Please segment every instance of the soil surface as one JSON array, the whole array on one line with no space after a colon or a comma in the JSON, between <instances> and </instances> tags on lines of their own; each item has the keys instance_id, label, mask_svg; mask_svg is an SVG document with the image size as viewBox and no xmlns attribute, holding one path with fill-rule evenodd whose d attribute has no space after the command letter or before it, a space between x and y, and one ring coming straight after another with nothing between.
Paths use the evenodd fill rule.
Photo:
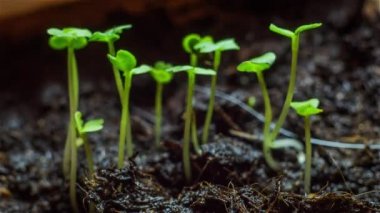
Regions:
<instances>
[{"instance_id":1,"label":"soil surface","mask_svg":"<svg viewBox=\"0 0 380 213\"><path fill-rule=\"evenodd\" d=\"M270 50L276 53L278 59L274 67L265 76L270 92L275 118L282 105L287 85L290 62L290 48L288 40L268 32L257 33L257 29L251 31L229 33L236 38L242 49L238 52L224 53L222 67L219 73L219 90L223 92L217 101L210 143L201 146L202 155L192 154L193 183L185 183L182 168L182 151L183 115L186 89L185 76L180 75L165 89L163 139L160 150L153 147L153 123L154 82L148 76L136 78L132 92L132 122L134 142L137 150L135 156L127 161L124 169L116 169L117 146L120 108L112 78L81 81L80 108L86 118L105 118L105 127L101 132L90 135L89 139L94 153L97 170L95 176L89 177L86 168L83 149L79 155L80 161L78 189L79 202L84 213L91 201L99 212L135 212L142 211L167 212L380 212L380 150L334 148L314 145L313 150L312 177L312 194L304 197L303 186L303 165L298 163L297 152L290 148L275 150L274 155L283 169L278 173L270 170L266 165L262 154L260 138L263 124L245 109L230 100L235 99L245 103L250 96L256 96L255 111L264 112L259 88L254 76L237 73L235 67L239 62ZM335 141L342 141L352 144L380 144L380 22L372 22L360 19L354 26L346 27L329 22L322 28L306 34L302 37L295 100L302 100L314 97L320 99L324 112L313 119L312 137ZM63 83L45 82L32 98L6 91L0 93L0 212L71 212L68 195L68 183L64 181L61 169L68 114L66 88ZM200 133L208 100L204 89L198 87L194 104ZM284 128L297 134L297 139L302 141L303 133L302 120L291 111ZM239 24L242 16L235 14L229 18L227 25L238 23L242 29L249 29L250 24ZM168 55L176 62L183 58L177 56L181 50L179 43L168 49L178 49ZM205 32L225 37L218 29L218 25L213 25L213 29ZM198 85L207 86L209 78L197 78ZM148 59L141 59L148 61L155 55L148 53ZM81 63L87 63L84 56ZM171 41L167 38L163 43Z\"/></svg>"}]
</instances>

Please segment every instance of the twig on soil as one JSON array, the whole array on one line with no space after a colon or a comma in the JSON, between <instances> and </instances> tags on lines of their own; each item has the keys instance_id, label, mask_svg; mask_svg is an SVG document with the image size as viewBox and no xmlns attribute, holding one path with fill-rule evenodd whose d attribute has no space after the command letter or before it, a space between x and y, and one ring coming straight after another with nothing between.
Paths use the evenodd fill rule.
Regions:
<instances>
[{"instance_id":1,"label":"twig on soil","mask_svg":"<svg viewBox=\"0 0 380 213\"><path fill-rule=\"evenodd\" d=\"M364 149L368 148L373 150L378 149L380 149L380 143L372 144L367 144L359 143L353 144L337 141L332 141L314 138L312 138L311 141L312 144L317 145L336 148L355 149ZM256 118L261 122L264 122L264 116L260 113L250 107L246 104L240 100L230 95L220 91L216 91L216 97L224 100L234 104L247 112L251 115ZM281 128L280 131L281 134L287 137L294 138L298 138L298 136L294 133L290 131L283 128ZM196 85L195 91L200 93L209 94L209 90L207 87L197 86ZM271 123L271 128L273 128L275 123Z\"/></svg>"}]
</instances>

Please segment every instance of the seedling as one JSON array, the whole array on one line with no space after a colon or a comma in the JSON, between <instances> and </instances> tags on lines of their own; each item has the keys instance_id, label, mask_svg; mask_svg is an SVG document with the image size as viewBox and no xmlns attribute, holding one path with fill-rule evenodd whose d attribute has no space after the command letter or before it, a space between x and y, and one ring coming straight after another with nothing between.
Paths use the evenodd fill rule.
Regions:
<instances>
[{"instance_id":1,"label":"seedling","mask_svg":"<svg viewBox=\"0 0 380 213\"><path fill-rule=\"evenodd\" d=\"M155 122L155 143L156 147L158 147L160 143L161 136L162 114L162 103L163 85L168 83L172 80L173 76L172 72L168 70L173 65L160 61L159 61L155 63L154 67L149 67L151 66L144 65L140 66L141 69L143 66L147 69L148 69L151 75L156 82L155 106L156 121Z\"/></svg>"},{"instance_id":2,"label":"seedling","mask_svg":"<svg viewBox=\"0 0 380 213\"><path fill-rule=\"evenodd\" d=\"M213 40L211 36L207 36L201 37L200 35L196 34L189 34L183 38L182 44L184 51L189 54L190 58L190 65L194 67L195 67L199 64L198 63L200 52L199 50L195 48L195 46L202 42L210 41L214 41ZM198 141L197 131L196 122L196 117L194 111L192 111L191 131L192 141L195 151L200 155L201 151Z\"/></svg>"},{"instance_id":3,"label":"seedling","mask_svg":"<svg viewBox=\"0 0 380 213\"><path fill-rule=\"evenodd\" d=\"M90 175L94 174L94 170L95 170L90 143L89 145L87 134L91 132L93 132L100 131L103 127L104 120L102 119L96 119L85 122L82 120L82 116L81 112L77 111L75 115L76 128L79 136L76 141L77 148L78 146L79 148L82 144L84 146L85 154L89 169Z\"/></svg>"},{"instance_id":4,"label":"seedling","mask_svg":"<svg viewBox=\"0 0 380 213\"><path fill-rule=\"evenodd\" d=\"M107 43L108 47L108 54L115 56L115 47L114 43L118 40L120 39L120 34L125 30L129 29L133 26L131 25L122 25L107 30L104 32L94 32L90 39L90 41L97 42L102 42ZM122 79L120 75L120 73L117 67L113 63L112 65L115 81L120 99L121 103L123 98L122 96L123 92L123 84Z\"/></svg>"},{"instance_id":5,"label":"seedling","mask_svg":"<svg viewBox=\"0 0 380 213\"><path fill-rule=\"evenodd\" d=\"M67 137L64 150L63 163L63 173L65 177L69 177L70 181L70 197L72 208L77 213L78 209L76 201L76 192L77 164L76 130L75 127L75 112L77 111L79 99L79 88L78 71L75 54L75 50L84 48L87 44L87 38L91 37L91 33L88 29L70 28L59 29L55 28L51 28L46 31L50 35L49 44L53 49L60 50L67 49L67 59L68 81L69 99L70 117Z\"/></svg>"},{"instance_id":6,"label":"seedling","mask_svg":"<svg viewBox=\"0 0 380 213\"><path fill-rule=\"evenodd\" d=\"M240 48L233 39L225 39L218 42L213 42L212 39L204 39L197 43L194 48L201 53L214 53L213 58L213 70L218 71L221 62L221 58L222 52L230 50L237 50ZM202 136L202 143L204 144L208 142L209 129L211 122L213 114L215 101L216 86L217 80L217 75L213 75L211 79L210 96L206 117L203 129Z\"/></svg>"},{"instance_id":7,"label":"seedling","mask_svg":"<svg viewBox=\"0 0 380 213\"><path fill-rule=\"evenodd\" d=\"M270 68L275 61L276 56L273 52L269 52L257 57L252 59L248 61L245 61L239 64L237 68L238 71L245 72L256 73L262 93L264 103L265 113L264 128L263 132L264 137L263 144L263 151L265 159L269 166L274 169L278 169L278 165L273 158L271 152L271 148L272 142L270 136L270 125L272 121L272 109L269 95L266 84L264 79L263 72L264 71Z\"/></svg>"},{"instance_id":8,"label":"seedling","mask_svg":"<svg viewBox=\"0 0 380 213\"><path fill-rule=\"evenodd\" d=\"M116 52L116 56L108 55L109 60L115 67L123 72L124 79L120 81L124 80L124 84L122 94L122 111L120 124L119 145L118 164L118 168L122 168L124 164L125 146L127 150L127 156L130 157L133 155L133 146L132 139L131 126L129 106L130 92L132 81L133 75L139 74L143 74L149 72L149 68L147 66L143 66L136 68L137 61L134 55L128 51L124 50L120 50Z\"/></svg>"},{"instance_id":9,"label":"seedling","mask_svg":"<svg viewBox=\"0 0 380 213\"><path fill-rule=\"evenodd\" d=\"M192 104L196 75L210 75L212 76L216 74L214 70L191 66L187 65L177 66L168 69L174 73L179 72L186 71L188 76L188 85L186 105L185 116L185 123L183 141L183 165L185 177L188 182L190 182L192 177L191 173L190 156L190 147L191 125L193 113Z\"/></svg>"},{"instance_id":10,"label":"seedling","mask_svg":"<svg viewBox=\"0 0 380 213\"><path fill-rule=\"evenodd\" d=\"M290 104L292 101L295 89L297 68L298 56L299 44L300 36L302 32L318 28L323 24L319 23L314 23L312 24L303 25L297 28L294 32L287 29L281 28L273 24L272 23L269 27L270 30L283 36L288 37L291 41L291 45L292 53L290 77L286 98L279 117L271 134L271 141L274 141L277 137L280 130L283 125L287 115L289 111Z\"/></svg>"},{"instance_id":11,"label":"seedling","mask_svg":"<svg viewBox=\"0 0 380 213\"><path fill-rule=\"evenodd\" d=\"M212 37L210 36L201 37L199 34L196 34L192 33L194 34L189 34L185 36L182 42L182 45L185 52L189 54L190 58L190 65L195 67L196 66L198 65L198 57L200 53L199 49L196 49L195 46L202 42L211 41L212 43Z\"/></svg>"},{"instance_id":12,"label":"seedling","mask_svg":"<svg viewBox=\"0 0 380 213\"><path fill-rule=\"evenodd\" d=\"M291 103L291 107L295 110L297 114L303 117L304 117L305 135L306 158L305 164L304 183L304 190L306 194L310 194L311 178L311 159L312 155L311 136L310 130L311 128L310 116L318 114L322 112L323 110L319 108L318 107L319 103L319 99L309 99L309 100L301 102L293 102Z\"/></svg>"}]
</instances>

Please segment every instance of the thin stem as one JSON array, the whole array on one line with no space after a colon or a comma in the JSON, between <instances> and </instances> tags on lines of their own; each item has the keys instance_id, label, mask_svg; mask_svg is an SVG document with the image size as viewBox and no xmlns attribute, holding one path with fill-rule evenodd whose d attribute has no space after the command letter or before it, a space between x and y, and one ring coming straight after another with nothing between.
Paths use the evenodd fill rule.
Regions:
<instances>
[{"instance_id":1,"label":"thin stem","mask_svg":"<svg viewBox=\"0 0 380 213\"><path fill-rule=\"evenodd\" d=\"M264 128L264 133L263 150L265 159L270 168L277 170L279 167L277 163L273 158L271 151L271 145L270 130L270 126L272 119L272 109L270 100L269 95L265 81L262 73L261 72L257 74L257 75L264 102L265 113Z\"/></svg>"},{"instance_id":2,"label":"thin stem","mask_svg":"<svg viewBox=\"0 0 380 213\"><path fill-rule=\"evenodd\" d=\"M291 101L292 101L295 89L296 82L297 64L298 59L299 39L299 34L295 34L292 38L292 51L291 70L289 84L287 93L285 101L278 120L277 121L274 129L271 134L271 142L275 140L277 137L280 130L284 123L286 117L289 111Z\"/></svg>"},{"instance_id":3,"label":"thin stem","mask_svg":"<svg viewBox=\"0 0 380 213\"><path fill-rule=\"evenodd\" d=\"M127 107L126 110L127 127L126 144L127 154L128 158L132 157L133 153L133 145L132 136L131 121L129 104L130 102L130 91L132 84L132 79L133 75L130 71L126 76L125 81L128 83L125 83L125 89L126 99L124 103L125 103Z\"/></svg>"},{"instance_id":4,"label":"thin stem","mask_svg":"<svg viewBox=\"0 0 380 213\"><path fill-rule=\"evenodd\" d=\"M191 128L192 102L194 89L195 81L195 73L191 70L189 71L188 72L188 84L187 99L186 103L185 120L184 134L183 145L183 166L184 170L185 178L187 182L190 182L192 178L191 172L190 157L190 136Z\"/></svg>"},{"instance_id":5,"label":"thin stem","mask_svg":"<svg viewBox=\"0 0 380 213\"><path fill-rule=\"evenodd\" d=\"M161 138L161 133L162 115L162 98L163 88L163 84L159 82L158 81L156 87L155 106L156 121L155 124L155 143L156 147L159 147Z\"/></svg>"},{"instance_id":6,"label":"thin stem","mask_svg":"<svg viewBox=\"0 0 380 213\"><path fill-rule=\"evenodd\" d=\"M65 178L68 179L69 179L70 169L70 161L71 153L70 155L71 145L70 139L71 137L70 132L69 130L71 125L69 122L67 129L68 127L64 149L63 159L62 164L63 162L63 173Z\"/></svg>"},{"instance_id":7,"label":"thin stem","mask_svg":"<svg viewBox=\"0 0 380 213\"><path fill-rule=\"evenodd\" d=\"M112 62L112 67L114 75L115 81L121 104L123 104L123 84L120 72L116 66ZM108 41L108 50L110 55L115 56L115 51L114 42L110 41L109 43Z\"/></svg>"},{"instance_id":8,"label":"thin stem","mask_svg":"<svg viewBox=\"0 0 380 213\"><path fill-rule=\"evenodd\" d=\"M191 127L192 137L192 141L193 147L195 151L198 155L201 155L202 151L199 145L197 134L196 119L196 118L194 110L193 109L192 116Z\"/></svg>"},{"instance_id":9,"label":"thin stem","mask_svg":"<svg viewBox=\"0 0 380 213\"><path fill-rule=\"evenodd\" d=\"M215 99L216 88L217 80L217 74L212 76L211 82L209 102L206 117L205 122L203 127L202 138L202 144L206 144L208 142L209 130L212 119L214 109ZM221 60L221 52L220 50L216 50L214 54L213 70L217 72L218 71Z\"/></svg>"},{"instance_id":10,"label":"thin stem","mask_svg":"<svg viewBox=\"0 0 380 213\"><path fill-rule=\"evenodd\" d=\"M129 119L128 110L129 88L129 82L130 74L126 73L125 77L124 86L125 89L122 98L122 111L120 123L119 145L118 150L119 150L118 157L118 168L121 169L124 165L125 148L125 144L127 139L128 126L127 124Z\"/></svg>"},{"instance_id":11,"label":"thin stem","mask_svg":"<svg viewBox=\"0 0 380 213\"><path fill-rule=\"evenodd\" d=\"M305 118L305 138L306 156L305 166L304 183L304 191L307 195L308 194L310 193L311 181L311 166L312 152L310 128L311 124L310 123L310 118L311 117L307 116Z\"/></svg>"},{"instance_id":12,"label":"thin stem","mask_svg":"<svg viewBox=\"0 0 380 213\"><path fill-rule=\"evenodd\" d=\"M74 50L73 48L68 48L68 56L70 61L69 78L69 86L72 86L69 88L70 114L69 138L70 144L70 163L71 161L70 168L70 176L69 191L71 203L74 212L78 212L78 209L76 197L76 190L77 168L77 153L76 138L75 117L75 113L77 109L78 103L78 96L79 86L77 68Z\"/></svg>"},{"instance_id":13,"label":"thin stem","mask_svg":"<svg viewBox=\"0 0 380 213\"><path fill-rule=\"evenodd\" d=\"M67 65L68 83L69 103L69 107L70 117L68 127L66 140L64 148L63 163L63 173L66 178L69 178L70 170L70 159L71 143L70 139L71 137L71 133L70 129L72 125L71 122L71 114L73 106L72 104L73 100L72 75L72 70L73 64L72 66L73 61L72 58L73 50L69 48L68 47L67 54Z\"/></svg>"},{"instance_id":14,"label":"thin stem","mask_svg":"<svg viewBox=\"0 0 380 213\"><path fill-rule=\"evenodd\" d=\"M194 67L197 66L198 62L198 58L196 54L192 53L190 55L190 65Z\"/></svg>"},{"instance_id":15,"label":"thin stem","mask_svg":"<svg viewBox=\"0 0 380 213\"><path fill-rule=\"evenodd\" d=\"M85 154L88 166L89 171L91 177L94 173L95 169L93 158L93 157L90 145L89 143L87 134L83 133L85 134L81 134L80 137L82 138L84 147Z\"/></svg>"}]
</instances>

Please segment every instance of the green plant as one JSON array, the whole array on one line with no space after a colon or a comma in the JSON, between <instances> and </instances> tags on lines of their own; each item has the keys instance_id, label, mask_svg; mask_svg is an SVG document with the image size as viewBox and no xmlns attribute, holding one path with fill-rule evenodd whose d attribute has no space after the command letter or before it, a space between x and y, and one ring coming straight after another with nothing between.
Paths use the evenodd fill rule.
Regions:
<instances>
[{"instance_id":1,"label":"green plant","mask_svg":"<svg viewBox=\"0 0 380 213\"><path fill-rule=\"evenodd\" d=\"M297 113L297 114L304 117L305 136L306 158L305 164L304 181L304 190L306 194L310 194L311 178L311 160L312 156L311 135L311 127L310 116L318 114L324 111L323 110L317 107L319 106L319 100L317 99L308 99L310 100L299 102L293 102L292 101L291 106Z\"/></svg>"},{"instance_id":2,"label":"green plant","mask_svg":"<svg viewBox=\"0 0 380 213\"><path fill-rule=\"evenodd\" d=\"M298 58L300 36L302 32L318 28L323 24L320 23L309 24L298 27L294 32L287 29L281 28L273 24L272 23L269 27L270 30L283 36L288 37L291 41L291 47L292 53L290 77L289 84L284 104L280 113L279 119L278 119L272 132L271 133L271 141L274 141L277 137L279 132L285 121L285 119L289 111L290 104L293 98L294 92L295 92L296 78Z\"/></svg>"},{"instance_id":3,"label":"green plant","mask_svg":"<svg viewBox=\"0 0 380 213\"><path fill-rule=\"evenodd\" d=\"M120 39L120 34L125 30L132 28L132 25L123 25L115 27L114 27L105 31L106 32L94 32L90 38L89 40L95 42L100 42L107 43L108 49L108 54L114 56L115 56L115 47L114 43L118 40ZM123 91L123 84L122 79L120 75L121 75L117 67L113 64L112 65L115 81L117 88L120 100L122 103L123 97L122 98Z\"/></svg>"},{"instance_id":4,"label":"green plant","mask_svg":"<svg viewBox=\"0 0 380 213\"><path fill-rule=\"evenodd\" d=\"M263 144L263 151L265 159L268 164L271 168L277 169L278 167L277 163L274 160L271 153L271 145L272 143L270 135L270 125L272 121L272 109L269 95L266 84L264 79L263 72L264 71L270 68L275 61L276 56L273 52L269 52L257 57L256 57L248 61L244 61L238 65L237 70L243 72L251 72L256 73L263 98L265 111L264 116L265 116L263 133L264 137Z\"/></svg>"},{"instance_id":5,"label":"green plant","mask_svg":"<svg viewBox=\"0 0 380 213\"><path fill-rule=\"evenodd\" d=\"M104 120L102 119L95 119L84 122L82 119L82 113L78 111L75 114L75 119L77 132L79 137L77 138L76 143L77 147L79 147L82 145L84 146L85 154L89 169L90 175L94 174L95 169L92 154L91 148L89 143L87 133L94 132L101 130L103 127Z\"/></svg>"},{"instance_id":6,"label":"green plant","mask_svg":"<svg viewBox=\"0 0 380 213\"><path fill-rule=\"evenodd\" d=\"M200 57L200 52L199 50L195 48L195 46L202 42L211 41L213 40L211 36L207 36L201 37L200 35L192 33L185 36L182 42L182 45L185 52L189 54L190 61L190 65L194 67L198 66L199 55ZM194 148L197 154L201 154L201 149L199 145L197 132L196 121L196 116L194 111L192 111L191 122L191 135L192 141L191 139Z\"/></svg>"},{"instance_id":7,"label":"green plant","mask_svg":"<svg viewBox=\"0 0 380 213\"><path fill-rule=\"evenodd\" d=\"M116 52L116 56L108 55L109 60L115 67L123 72L124 80L123 78L124 84L122 94L122 109L120 125L119 144L118 164L118 168L122 168L124 164L125 146L127 150L127 156L130 157L133 155L133 148L131 126L129 106L130 92L132 81L133 75L146 73L150 71L147 66L142 66L136 68L137 61L134 55L128 51L124 50L120 50Z\"/></svg>"},{"instance_id":8,"label":"green plant","mask_svg":"<svg viewBox=\"0 0 380 213\"><path fill-rule=\"evenodd\" d=\"M198 64L198 58L200 53L199 49L196 49L195 46L202 42L211 41L213 40L211 36L206 36L202 37L198 34L193 33L191 34L186 35L182 41L182 45L185 52L189 54L190 58L190 65L193 66L197 66Z\"/></svg>"},{"instance_id":9,"label":"green plant","mask_svg":"<svg viewBox=\"0 0 380 213\"><path fill-rule=\"evenodd\" d=\"M146 65L142 65L141 67L145 66L145 69L148 69L151 75L156 82L155 106L155 113L156 117L155 126L155 143L156 147L158 147L160 143L161 136L162 114L162 107L163 85L168 83L172 80L173 76L173 74L171 71L167 70L172 67L172 65L161 61L157 61L153 67L151 67Z\"/></svg>"},{"instance_id":10,"label":"green plant","mask_svg":"<svg viewBox=\"0 0 380 213\"><path fill-rule=\"evenodd\" d=\"M70 179L70 198L73 209L76 213L78 210L76 200L76 194L77 162L76 136L75 121L75 112L77 111L79 99L79 81L77 64L75 54L75 50L84 48L88 44L87 38L91 37L91 33L88 29L72 28L65 28L61 29L51 28L46 31L50 35L49 44L53 49L60 50L67 49L67 66L68 80L69 102L70 119L64 151L63 162L63 173L65 177Z\"/></svg>"},{"instance_id":11,"label":"green plant","mask_svg":"<svg viewBox=\"0 0 380 213\"><path fill-rule=\"evenodd\" d=\"M221 61L222 52L230 50L237 50L240 48L233 39L225 39L217 42L213 42L212 39L202 39L193 47L201 53L213 53L213 70L218 71ZM211 79L210 96L208 107L202 134L202 143L204 144L208 142L209 129L211 122L214 109L217 78L217 75L213 75Z\"/></svg>"},{"instance_id":12,"label":"green plant","mask_svg":"<svg viewBox=\"0 0 380 213\"><path fill-rule=\"evenodd\" d=\"M188 78L188 86L186 102L185 117L185 123L183 141L183 165L185 177L188 182L191 181L191 177L192 177L191 173L190 156L190 143L191 129L191 125L193 113L192 105L195 82L196 75L215 75L216 73L214 70L191 66L187 65L182 66L174 66L168 70L175 73L177 72L186 71Z\"/></svg>"}]
</instances>

